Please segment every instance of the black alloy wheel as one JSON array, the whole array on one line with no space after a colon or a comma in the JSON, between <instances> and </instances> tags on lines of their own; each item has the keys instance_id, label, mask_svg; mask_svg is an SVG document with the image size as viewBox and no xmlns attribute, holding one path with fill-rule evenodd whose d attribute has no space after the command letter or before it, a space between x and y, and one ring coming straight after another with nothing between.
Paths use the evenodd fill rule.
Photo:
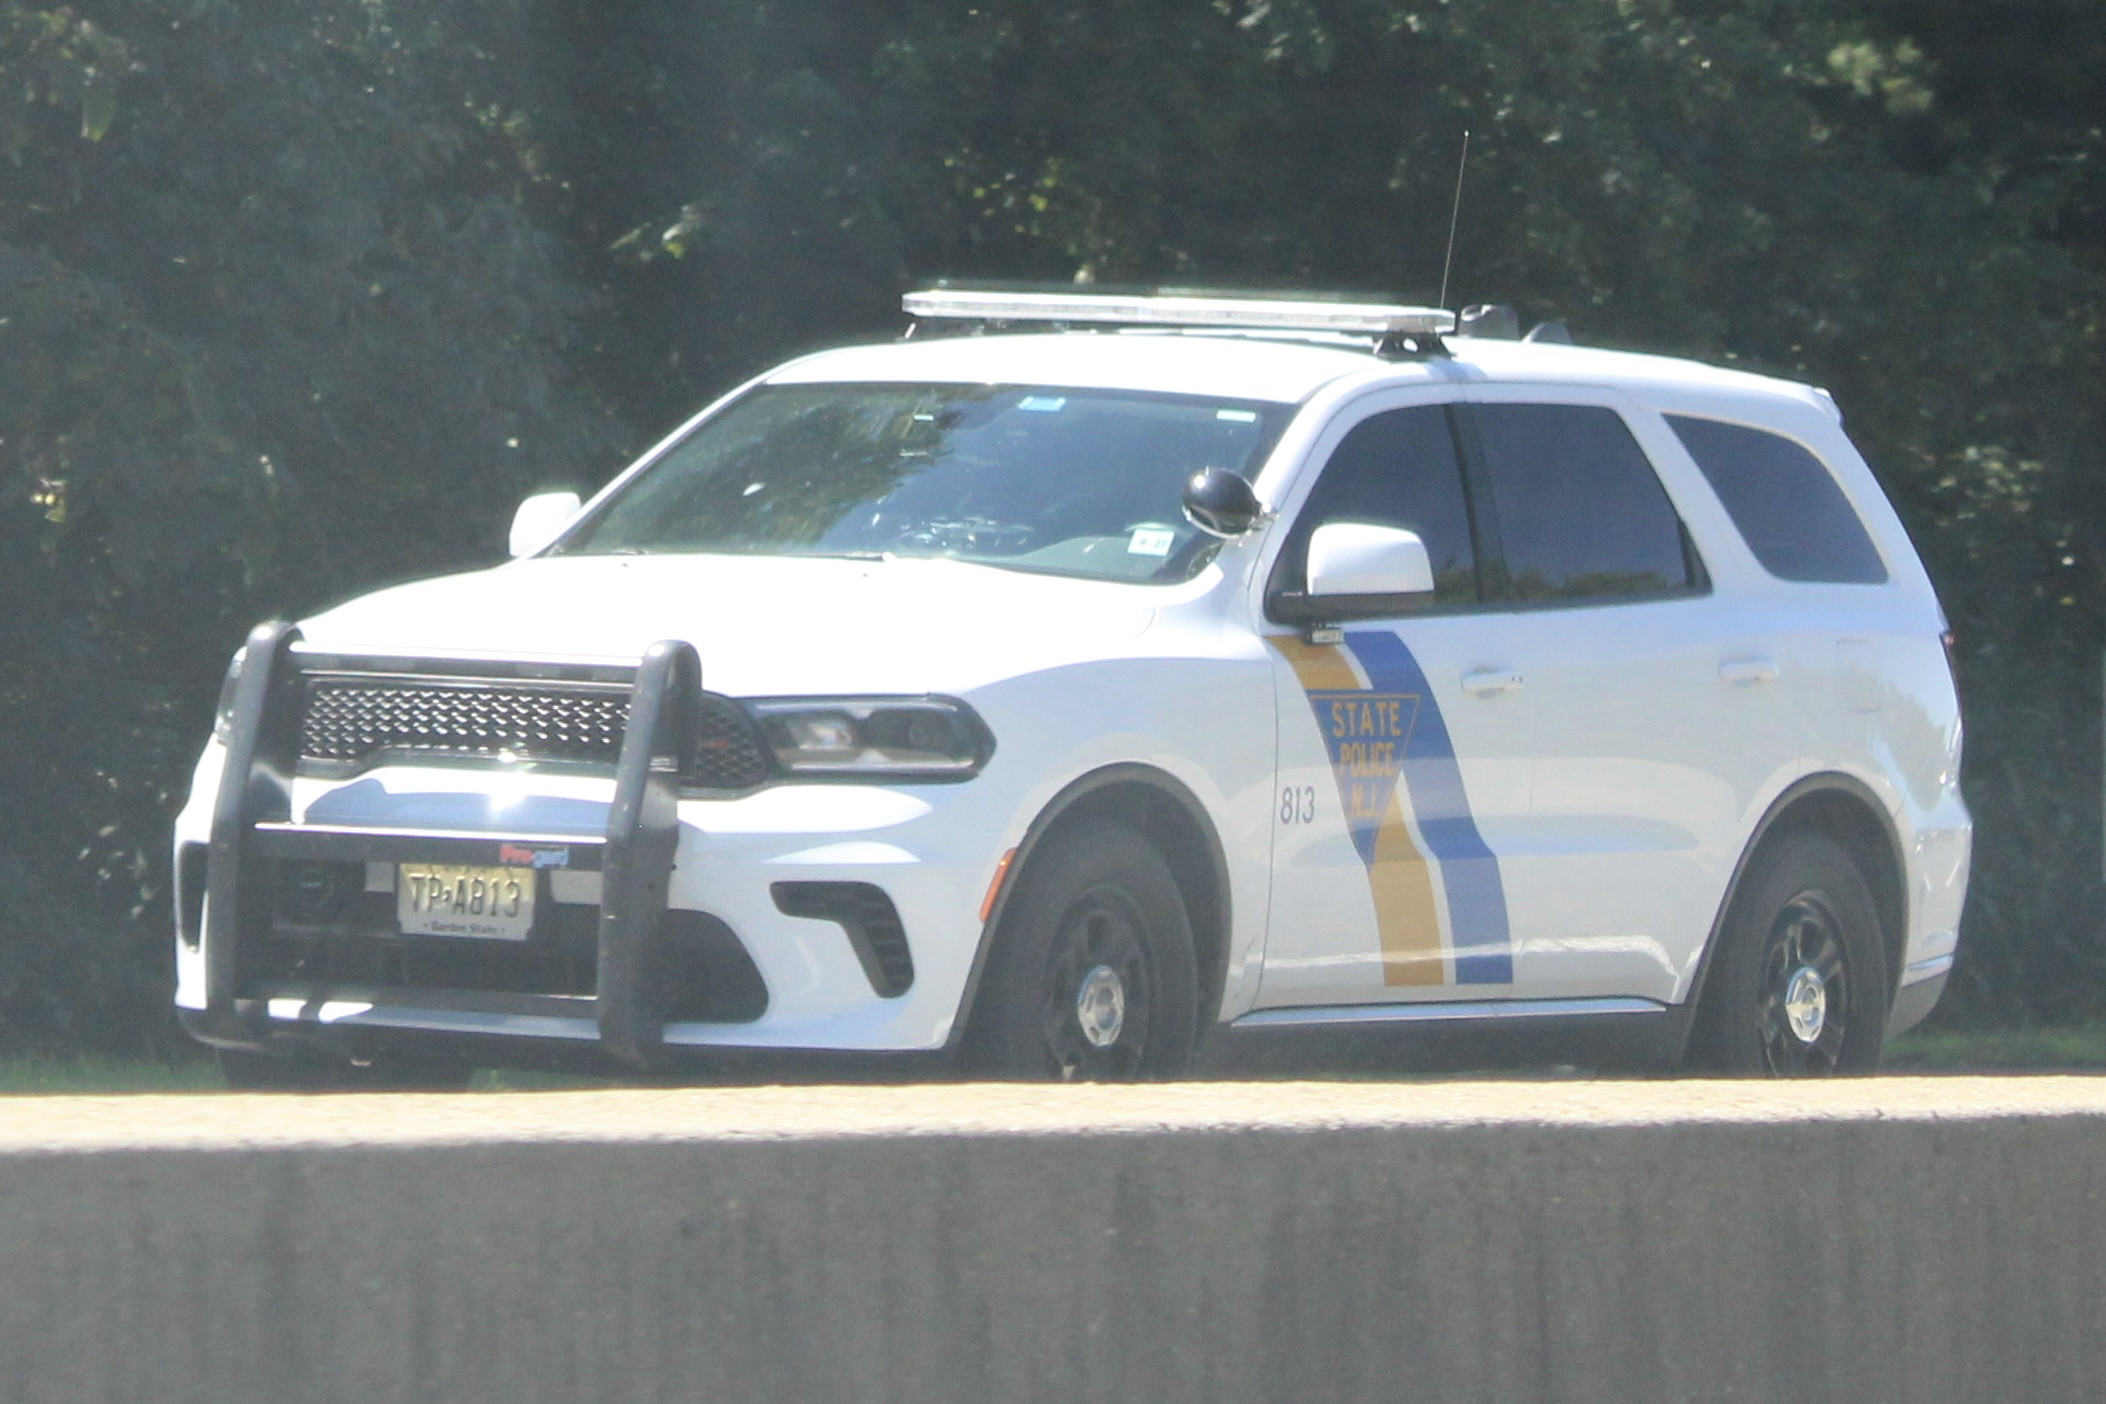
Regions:
<instances>
[{"instance_id":1,"label":"black alloy wheel","mask_svg":"<svg viewBox=\"0 0 2106 1404\"><path fill-rule=\"evenodd\" d=\"M1877 1068L1888 1010L1889 977L1876 905L1860 870L1845 847L1818 833L1795 833L1768 842L1749 867L1719 936L1692 1040L1690 1062L1708 1070L1739 1075L1797 1077L1869 1072Z\"/></svg>"},{"instance_id":2,"label":"black alloy wheel","mask_svg":"<svg viewBox=\"0 0 2106 1404\"><path fill-rule=\"evenodd\" d=\"M1194 1050L1197 1000L1192 935L1182 896L1166 863L1146 837L1122 824L1098 824L1052 835L1034 855L1006 906L965 1045L968 1067L994 1076L1056 1081L1135 1081L1177 1076L1189 1067Z\"/></svg>"},{"instance_id":3,"label":"black alloy wheel","mask_svg":"<svg viewBox=\"0 0 2106 1404\"><path fill-rule=\"evenodd\" d=\"M1839 1072L1850 1025L1850 972L1844 955L1839 920L1819 893L1805 892L1791 900L1775 918L1763 954L1758 987L1761 992L1758 1018L1764 1064L1771 1075L1793 1076Z\"/></svg>"},{"instance_id":4,"label":"black alloy wheel","mask_svg":"<svg viewBox=\"0 0 2106 1404\"><path fill-rule=\"evenodd\" d=\"M1131 1080L1139 1075L1152 1015L1149 964L1143 943L1145 923L1125 891L1112 887L1089 891L1062 915L1041 987L1043 1036L1053 1066L1063 1080Z\"/></svg>"}]
</instances>

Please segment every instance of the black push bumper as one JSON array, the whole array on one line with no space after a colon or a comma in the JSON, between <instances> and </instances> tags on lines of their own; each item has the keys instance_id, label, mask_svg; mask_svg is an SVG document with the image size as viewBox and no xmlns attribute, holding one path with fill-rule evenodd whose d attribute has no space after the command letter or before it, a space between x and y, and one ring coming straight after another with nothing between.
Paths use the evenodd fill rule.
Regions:
<instances>
[{"instance_id":1,"label":"black push bumper","mask_svg":"<svg viewBox=\"0 0 2106 1404\"><path fill-rule=\"evenodd\" d=\"M479 866L513 866L560 845L565 868L601 873L595 986L590 1004L602 1049L624 1063L642 1067L659 1059L665 1018L654 997L655 943L664 917L677 844L678 779L692 764L701 691L700 663L692 646L680 640L653 644L637 666L604 834L596 835L492 834L292 823L291 804L306 693L294 625L268 622L251 631L232 705L225 760L210 830L203 929L206 1009L185 1012L184 1024L196 1037L221 1046L257 1048L272 1036L267 1001L240 988L241 948L272 919L268 902L255 877L261 863L279 859L384 862L413 860ZM547 1013L575 1016L580 1000L546 996ZM523 1012L535 1012L536 996L516 996L507 1001Z\"/></svg>"}]
</instances>

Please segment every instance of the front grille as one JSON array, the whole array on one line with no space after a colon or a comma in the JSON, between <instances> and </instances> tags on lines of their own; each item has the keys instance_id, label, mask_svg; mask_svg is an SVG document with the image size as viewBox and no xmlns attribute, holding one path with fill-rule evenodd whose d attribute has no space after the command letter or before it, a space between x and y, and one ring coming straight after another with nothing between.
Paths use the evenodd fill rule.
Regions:
<instances>
[{"instance_id":1,"label":"front grille","mask_svg":"<svg viewBox=\"0 0 2106 1404\"><path fill-rule=\"evenodd\" d=\"M612 768L620 753L630 699L629 689L483 679L437 680L321 676L307 680L301 730L302 760L336 772L356 771L384 757L511 758ZM705 789L744 790L763 784L775 771L744 710L728 698L704 693L698 718L694 767L683 779Z\"/></svg>"},{"instance_id":2,"label":"front grille","mask_svg":"<svg viewBox=\"0 0 2106 1404\"><path fill-rule=\"evenodd\" d=\"M526 759L613 764L619 753L629 699L627 690L598 690L475 681L446 683L320 678L309 682L302 731L303 757L342 764L360 764L382 752L437 753L494 758L508 753Z\"/></svg>"},{"instance_id":3,"label":"front grille","mask_svg":"<svg viewBox=\"0 0 2106 1404\"><path fill-rule=\"evenodd\" d=\"M595 991L598 908L555 903L548 883L541 878L531 938L521 942L403 935L397 923L397 895L392 891L367 891L367 865L361 862L279 861L267 865L269 901L266 919L249 931L236 949L244 986L289 981L337 985L587 996Z\"/></svg>"},{"instance_id":4,"label":"front grille","mask_svg":"<svg viewBox=\"0 0 2106 1404\"><path fill-rule=\"evenodd\" d=\"M773 762L755 738L752 722L743 709L727 698L704 693L699 710L696 745L689 780L700 787L739 791L759 786L774 774Z\"/></svg>"},{"instance_id":5,"label":"front grille","mask_svg":"<svg viewBox=\"0 0 2106 1404\"><path fill-rule=\"evenodd\" d=\"M527 940L518 942L401 934L393 891L368 891L366 863L279 860L266 871L268 905L259 911L237 947L238 980L245 993L292 985L591 997L596 990L599 907L555 901L549 882L540 881L534 924ZM723 920L706 913L676 909L663 913L651 943L647 995L669 1021L749 1023L765 1014L769 997L763 978L743 943Z\"/></svg>"}]
</instances>

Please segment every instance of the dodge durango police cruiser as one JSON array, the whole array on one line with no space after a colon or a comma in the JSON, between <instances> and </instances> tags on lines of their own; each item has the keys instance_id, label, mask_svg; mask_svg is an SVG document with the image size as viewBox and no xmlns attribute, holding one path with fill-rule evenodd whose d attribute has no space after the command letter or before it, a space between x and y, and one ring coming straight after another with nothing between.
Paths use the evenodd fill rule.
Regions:
<instances>
[{"instance_id":1,"label":"dodge durango police cruiser","mask_svg":"<svg viewBox=\"0 0 2106 1404\"><path fill-rule=\"evenodd\" d=\"M540 493L516 514L508 564L379 591L300 622L259 625L238 653L176 833L178 1011L241 1086L444 1080L450 1070L531 1061L618 1070L758 1053L911 1054L994 1077L1170 1078L1238 1031L1537 1028L1626 1042L1656 1062L1759 1075L1857 1072L1935 1004L1953 961L1972 833L1957 781L1962 733L1938 600L1902 528L1823 390L1685 361L1577 347L1553 325L1520 337L1513 315L1296 299L936 291L909 295L907 338L794 359L712 404L592 498Z\"/></svg>"}]
</instances>

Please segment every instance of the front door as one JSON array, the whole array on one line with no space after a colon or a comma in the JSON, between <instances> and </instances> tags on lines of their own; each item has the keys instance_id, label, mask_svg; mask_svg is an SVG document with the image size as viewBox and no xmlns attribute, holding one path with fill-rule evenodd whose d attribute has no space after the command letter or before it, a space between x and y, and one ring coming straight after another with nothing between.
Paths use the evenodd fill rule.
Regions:
<instances>
[{"instance_id":1,"label":"front door","mask_svg":"<svg viewBox=\"0 0 2106 1404\"><path fill-rule=\"evenodd\" d=\"M1301 590L1309 534L1324 521L1350 521L1406 527L1426 541L1437 581L1432 600L1398 601L1396 615L1361 620L1314 641L1283 627L1270 636L1281 726L1274 883L1260 1006L1378 1003L1400 1000L1502 997L1511 992L1515 953L1506 889L1513 846L1527 824L1533 700L1509 683L1517 665L1507 646L1508 617L1485 611L1485 580L1456 436L1456 406L1425 392L1395 392L1354 405L1317 445L1313 459L1325 465L1283 543L1272 577L1273 591Z\"/></svg>"}]
</instances>

